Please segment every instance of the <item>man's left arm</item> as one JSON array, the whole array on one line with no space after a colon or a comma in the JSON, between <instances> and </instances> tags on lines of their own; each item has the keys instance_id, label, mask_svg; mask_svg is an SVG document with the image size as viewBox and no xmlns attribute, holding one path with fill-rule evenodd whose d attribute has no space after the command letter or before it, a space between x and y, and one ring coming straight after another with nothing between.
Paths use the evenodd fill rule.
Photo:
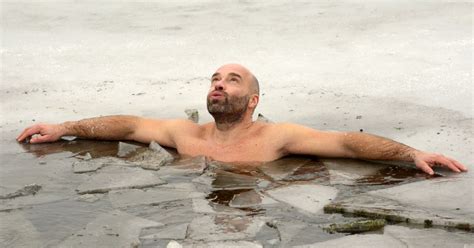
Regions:
<instances>
[{"instance_id":1,"label":"man's left arm","mask_svg":"<svg viewBox=\"0 0 474 248\"><path fill-rule=\"evenodd\" d=\"M281 124L285 134L285 144L284 149L286 153L297 154L304 154L328 157L340 157L361 159L374 160L382 160L412 162L420 169L432 176L434 173L431 167L436 166L444 166L456 172L467 171L467 167L453 159L440 154L424 152L395 141L382 137L365 133L351 132L330 132L320 131L302 126L291 124Z\"/></svg>"}]
</instances>

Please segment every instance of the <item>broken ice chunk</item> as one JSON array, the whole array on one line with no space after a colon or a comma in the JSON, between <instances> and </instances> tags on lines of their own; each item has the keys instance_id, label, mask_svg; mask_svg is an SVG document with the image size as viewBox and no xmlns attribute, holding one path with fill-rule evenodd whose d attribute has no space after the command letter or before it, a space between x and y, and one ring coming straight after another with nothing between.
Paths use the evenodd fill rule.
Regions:
<instances>
[{"instance_id":1,"label":"broken ice chunk","mask_svg":"<svg viewBox=\"0 0 474 248\"><path fill-rule=\"evenodd\" d=\"M146 188L166 183L158 177L155 173L145 170L139 168L118 166L107 166L99 171L98 173L93 175L76 190L79 194L94 193L104 193L110 191L110 190L140 188Z\"/></svg>"},{"instance_id":2,"label":"broken ice chunk","mask_svg":"<svg viewBox=\"0 0 474 248\"><path fill-rule=\"evenodd\" d=\"M61 139L67 141L72 141L78 138L75 136L62 136Z\"/></svg>"},{"instance_id":3,"label":"broken ice chunk","mask_svg":"<svg viewBox=\"0 0 474 248\"><path fill-rule=\"evenodd\" d=\"M118 147L118 151L117 156L120 157L125 157L136 151L137 149L141 147L141 146L136 145L123 142L119 142Z\"/></svg>"},{"instance_id":4,"label":"broken ice chunk","mask_svg":"<svg viewBox=\"0 0 474 248\"><path fill-rule=\"evenodd\" d=\"M199 113L197 109L186 109L185 112L188 117L188 119L194 122L194 123L198 123L199 121Z\"/></svg>"},{"instance_id":5,"label":"broken ice chunk","mask_svg":"<svg viewBox=\"0 0 474 248\"><path fill-rule=\"evenodd\" d=\"M134 164L139 166L145 169L158 170L162 166L173 161L174 159L172 155L158 144L154 141L152 141L149 146L150 149L138 154L137 154L130 158L130 159Z\"/></svg>"},{"instance_id":6,"label":"broken ice chunk","mask_svg":"<svg viewBox=\"0 0 474 248\"><path fill-rule=\"evenodd\" d=\"M35 184L29 184L31 185L27 185L20 189L12 193L11 193L4 195L0 195L0 199L10 199L23 196L34 195L42 188L42 186Z\"/></svg>"},{"instance_id":7,"label":"broken ice chunk","mask_svg":"<svg viewBox=\"0 0 474 248\"><path fill-rule=\"evenodd\" d=\"M263 115L264 114L259 113L257 119L257 121L268 123L272 123L274 122L270 120Z\"/></svg>"},{"instance_id":8,"label":"broken ice chunk","mask_svg":"<svg viewBox=\"0 0 474 248\"><path fill-rule=\"evenodd\" d=\"M276 201L270 198L260 194L254 190L249 190L251 191L247 191L234 195L232 199L229 203L229 207L244 208L253 207L261 205L274 204L278 203Z\"/></svg>"}]
</instances>

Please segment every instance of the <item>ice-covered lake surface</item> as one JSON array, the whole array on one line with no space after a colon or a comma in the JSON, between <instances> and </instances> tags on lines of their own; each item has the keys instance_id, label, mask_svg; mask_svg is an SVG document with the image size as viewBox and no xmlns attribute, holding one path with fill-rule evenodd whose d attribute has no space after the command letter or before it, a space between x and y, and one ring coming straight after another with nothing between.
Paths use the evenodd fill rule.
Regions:
<instances>
[{"instance_id":1,"label":"ice-covered lake surface","mask_svg":"<svg viewBox=\"0 0 474 248\"><path fill-rule=\"evenodd\" d=\"M214 1L199 0L182 2L157 1L137 2L1 1L1 42L0 129L0 247L93 247L166 246L173 240L182 245L257 247L261 246L362 247L461 247L473 243L472 228L474 221L473 172L459 174L437 169L437 177L427 177L409 166L383 165L364 161L292 157L262 165L228 165L199 158L181 158L171 150L175 162L157 168L166 158L159 160L148 148L109 142L78 140L39 145L19 144L14 139L26 126L40 122L58 123L101 115L128 114L157 118L185 118L184 109L199 109L201 124L212 120L206 113L205 99L210 76L218 66L230 62L242 63L255 73L261 83L261 98L257 111L276 122L292 122L323 130L360 131L384 136L423 150L444 153L471 167L473 162L472 3L451 1L370 1L366 2ZM378 229L382 219L386 221L384 229ZM348 235L348 229L364 233ZM118 153L120 148L135 151Z\"/></svg>"},{"instance_id":2,"label":"ice-covered lake surface","mask_svg":"<svg viewBox=\"0 0 474 248\"><path fill-rule=\"evenodd\" d=\"M87 247L94 246L117 247L165 247L172 241L185 246L228 246L281 247L307 245L341 239L347 235L368 235L360 238L361 245L390 242L396 247L407 242L420 233L433 239L424 245L435 244L443 237L450 237L448 244L466 244L472 241L472 215L462 199L437 210L435 203L430 209L413 206L406 198L404 190L396 191L415 183L442 184L453 180L439 172L432 178L411 167L342 159L318 159L314 157L291 156L272 162L256 164L232 164L213 161L204 157L180 157L172 150L158 152L141 144L80 140L62 141L56 143L36 145L26 144L15 144L3 153L1 208L2 224L2 246L32 246ZM165 156L172 156L173 160L151 170L149 166L159 164ZM31 189L20 185L37 185Z\"/></svg>"}]
</instances>

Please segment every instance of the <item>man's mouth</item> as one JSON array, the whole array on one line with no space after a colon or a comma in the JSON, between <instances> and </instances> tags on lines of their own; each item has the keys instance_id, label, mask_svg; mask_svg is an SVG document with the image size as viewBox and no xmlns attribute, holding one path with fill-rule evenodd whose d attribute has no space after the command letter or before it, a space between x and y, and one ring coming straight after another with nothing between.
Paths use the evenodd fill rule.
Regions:
<instances>
[{"instance_id":1,"label":"man's mouth","mask_svg":"<svg viewBox=\"0 0 474 248\"><path fill-rule=\"evenodd\" d=\"M223 92L215 91L211 93L209 97L211 100L225 98L225 94Z\"/></svg>"}]
</instances>

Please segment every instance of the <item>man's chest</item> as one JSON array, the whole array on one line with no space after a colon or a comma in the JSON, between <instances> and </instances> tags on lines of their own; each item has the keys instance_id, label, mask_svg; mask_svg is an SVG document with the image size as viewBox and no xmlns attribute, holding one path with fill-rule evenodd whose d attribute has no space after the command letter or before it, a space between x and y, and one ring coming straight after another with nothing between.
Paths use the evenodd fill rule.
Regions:
<instances>
[{"instance_id":1,"label":"man's chest","mask_svg":"<svg viewBox=\"0 0 474 248\"><path fill-rule=\"evenodd\" d=\"M247 161L247 162L264 161L271 161L282 157L282 155L278 145L270 142L264 142L264 139L259 138L247 140L228 145L223 145L217 144L205 139L194 138L177 142L177 149L180 154L195 156L203 155L210 157L215 160L226 162Z\"/></svg>"}]
</instances>

